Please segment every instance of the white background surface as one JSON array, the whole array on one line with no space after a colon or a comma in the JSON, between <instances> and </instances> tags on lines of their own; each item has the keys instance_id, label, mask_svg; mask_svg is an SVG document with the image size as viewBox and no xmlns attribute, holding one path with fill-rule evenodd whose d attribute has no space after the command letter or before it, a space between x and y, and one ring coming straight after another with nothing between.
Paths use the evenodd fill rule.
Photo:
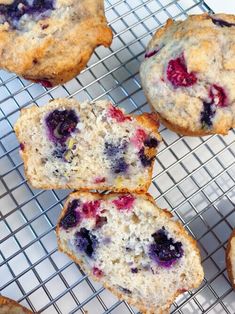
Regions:
<instances>
[{"instance_id":1,"label":"white background surface","mask_svg":"<svg viewBox=\"0 0 235 314\"><path fill-rule=\"evenodd\" d=\"M205 2L217 13L223 12L226 13L230 13L235 14L235 0L206 0Z\"/></svg>"}]
</instances>

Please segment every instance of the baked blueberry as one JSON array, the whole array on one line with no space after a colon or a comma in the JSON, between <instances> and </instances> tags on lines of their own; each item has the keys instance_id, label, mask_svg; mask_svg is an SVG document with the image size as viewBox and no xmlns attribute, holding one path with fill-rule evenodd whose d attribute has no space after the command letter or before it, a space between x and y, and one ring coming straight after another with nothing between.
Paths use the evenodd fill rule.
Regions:
<instances>
[{"instance_id":1,"label":"baked blueberry","mask_svg":"<svg viewBox=\"0 0 235 314\"><path fill-rule=\"evenodd\" d=\"M105 142L105 147L104 152L107 156L111 157L115 156L119 153L121 148L119 147L121 146L111 143Z\"/></svg>"},{"instance_id":2,"label":"baked blueberry","mask_svg":"<svg viewBox=\"0 0 235 314\"><path fill-rule=\"evenodd\" d=\"M231 23L221 19L216 18L212 18L212 22L217 26L224 27L230 27L235 26L235 23Z\"/></svg>"},{"instance_id":3,"label":"baked blueberry","mask_svg":"<svg viewBox=\"0 0 235 314\"><path fill-rule=\"evenodd\" d=\"M25 147L24 143L20 143L20 150L23 151L24 151Z\"/></svg>"},{"instance_id":4,"label":"baked blueberry","mask_svg":"<svg viewBox=\"0 0 235 314\"><path fill-rule=\"evenodd\" d=\"M159 142L156 138L152 137L148 137L144 142L144 145L150 148L156 148L159 144Z\"/></svg>"},{"instance_id":5,"label":"baked blueberry","mask_svg":"<svg viewBox=\"0 0 235 314\"><path fill-rule=\"evenodd\" d=\"M125 141L121 142L120 140L119 143L116 144L116 143L105 142L104 154L108 156L111 161L111 163L112 171L117 174L126 172L128 168L128 164L126 162L124 157L123 156L127 148L127 142Z\"/></svg>"},{"instance_id":6,"label":"baked blueberry","mask_svg":"<svg viewBox=\"0 0 235 314\"><path fill-rule=\"evenodd\" d=\"M54 9L54 1L52 0L32 0L34 1L26 0L15 0L10 4L6 5L4 4L0 4L0 22L2 23L7 22L14 28L18 27L17 26L18 21L20 20L22 16L26 14L31 16L35 19L37 20L42 19L49 16L50 12Z\"/></svg>"},{"instance_id":7,"label":"baked blueberry","mask_svg":"<svg viewBox=\"0 0 235 314\"><path fill-rule=\"evenodd\" d=\"M152 157L148 157L145 153L144 148L143 148L139 151L138 155L142 165L145 167L150 167L154 158Z\"/></svg>"},{"instance_id":8,"label":"baked blueberry","mask_svg":"<svg viewBox=\"0 0 235 314\"><path fill-rule=\"evenodd\" d=\"M211 103L203 102L203 111L201 113L201 120L200 118L201 124L205 127L211 127L213 125L212 120L215 114L216 110L216 109L215 105Z\"/></svg>"},{"instance_id":9,"label":"baked blueberry","mask_svg":"<svg viewBox=\"0 0 235 314\"><path fill-rule=\"evenodd\" d=\"M209 94L209 99L212 101L208 102L204 101L203 104L203 110L201 113L201 123L203 127L212 127L213 123L212 120L215 115L216 111L216 107L226 107L227 105L227 96L224 89L220 86L219 86L215 84L210 87Z\"/></svg>"},{"instance_id":10,"label":"baked blueberry","mask_svg":"<svg viewBox=\"0 0 235 314\"><path fill-rule=\"evenodd\" d=\"M125 157L120 157L122 158L116 159L113 163L113 167L112 165L113 172L117 174L121 173L125 173L127 170L129 166L126 162L124 158Z\"/></svg>"},{"instance_id":11,"label":"baked blueberry","mask_svg":"<svg viewBox=\"0 0 235 314\"><path fill-rule=\"evenodd\" d=\"M70 203L69 204L66 213L60 222L60 226L67 230L68 229L74 227L80 222L81 218L80 212L76 210L80 205L80 201L76 199L75 199Z\"/></svg>"},{"instance_id":12,"label":"baked blueberry","mask_svg":"<svg viewBox=\"0 0 235 314\"><path fill-rule=\"evenodd\" d=\"M75 244L78 249L80 252L84 252L88 257L92 257L93 254L98 243L96 236L91 233L90 231L85 228L81 228L80 231L75 234Z\"/></svg>"},{"instance_id":13,"label":"baked blueberry","mask_svg":"<svg viewBox=\"0 0 235 314\"><path fill-rule=\"evenodd\" d=\"M74 132L79 121L78 117L75 112L74 110L54 110L47 116L45 120L49 133L49 139L53 141L54 143L58 143L62 144L65 142L72 132Z\"/></svg>"},{"instance_id":14,"label":"baked blueberry","mask_svg":"<svg viewBox=\"0 0 235 314\"><path fill-rule=\"evenodd\" d=\"M133 293L128 289L120 286L118 286L119 290L123 292L124 293L129 295Z\"/></svg>"},{"instance_id":15,"label":"baked blueberry","mask_svg":"<svg viewBox=\"0 0 235 314\"><path fill-rule=\"evenodd\" d=\"M154 238L154 243L150 245L149 251L149 255L153 261L154 260L159 265L165 267L169 267L176 263L179 258L181 258L183 254L182 243L180 242L175 242L171 237L170 239L167 233L167 232L163 226L162 229L159 230L153 234L152 233L153 240Z\"/></svg>"},{"instance_id":16,"label":"baked blueberry","mask_svg":"<svg viewBox=\"0 0 235 314\"><path fill-rule=\"evenodd\" d=\"M127 147L127 142L125 141L121 142L119 139L119 143L105 142L105 146L104 151L105 154L110 157L114 157L119 154L123 154Z\"/></svg>"}]
</instances>

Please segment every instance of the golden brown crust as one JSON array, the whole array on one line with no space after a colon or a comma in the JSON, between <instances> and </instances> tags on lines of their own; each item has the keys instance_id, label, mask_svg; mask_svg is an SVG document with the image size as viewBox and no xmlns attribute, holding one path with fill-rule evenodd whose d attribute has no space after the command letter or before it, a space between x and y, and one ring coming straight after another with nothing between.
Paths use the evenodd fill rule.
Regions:
<instances>
[{"instance_id":1,"label":"golden brown crust","mask_svg":"<svg viewBox=\"0 0 235 314\"><path fill-rule=\"evenodd\" d=\"M212 132L209 130L204 130L192 131L189 129L183 128L175 125L171 123L165 119L159 114L158 113L159 120L169 129L179 134L186 136L206 136L216 134L227 135L228 133L226 130L224 131L221 130L221 132Z\"/></svg>"},{"instance_id":2,"label":"golden brown crust","mask_svg":"<svg viewBox=\"0 0 235 314\"><path fill-rule=\"evenodd\" d=\"M15 301L6 297L0 296L0 314L1 312L1 307L4 306L9 306L8 313L9 314L11 314L11 309L17 309L17 308L24 312L25 314L29 314L33 313L33 312L29 310Z\"/></svg>"},{"instance_id":3,"label":"golden brown crust","mask_svg":"<svg viewBox=\"0 0 235 314\"><path fill-rule=\"evenodd\" d=\"M71 58L65 65L58 67L60 66L55 67L55 63L51 67L43 68L44 69L31 68L26 72L19 73L19 71L13 70L12 71L22 76L26 79L36 82L42 81L42 86L44 81L51 83L48 85L54 86L62 84L70 80L76 76L84 69L93 53L94 49L98 46L102 45L106 47L110 47L112 40L112 33L110 29L106 27L102 27L98 26L96 30L97 34L96 43L94 43L92 48L85 50L80 52L79 56L75 59ZM47 87L51 87L47 86L45 82L44 85ZM95 30L90 30L93 32Z\"/></svg>"},{"instance_id":4,"label":"golden brown crust","mask_svg":"<svg viewBox=\"0 0 235 314\"><path fill-rule=\"evenodd\" d=\"M157 119L165 126L172 131L179 134L186 136L206 136L216 134L226 135L229 133L226 131L220 130L220 132L217 131L216 133L209 130L203 130L193 131L187 128L188 129L181 127L177 126L171 123L160 115L160 114L156 112L153 106L152 106L149 101L148 103L151 109L155 114ZM146 97L147 99L147 96Z\"/></svg>"},{"instance_id":5,"label":"golden brown crust","mask_svg":"<svg viewBox=\"0 0 235 314\"><path fill-rule=\"evenodd\" d=\"M230 280L232 286L235 290L235 279L233 275L232 263L230 253L231 255L231 242L232 240L235 236L235 229L234 229L228 241L226 252L226 263L228 276Z\"/></svg>"},{"instance_id":6,"label":"golden brown crust","mask_svg":"<svg viewBox=\"0 0 235 314\"><path fill-rule=\"evenodd\" d=\"M93 186L80 187L79 186L79 190L86 191L97 189L98 190L110 190L116 192L130 192L143 193L147 191L151 183L154 162L154 158L156 155L156 148L152 148L147 150L146 154L149 158L153 158L151 165L148 170L149 174L149 178L142 187L133 189L129 187L125 188L120 188L113 186L112 187L108 186L99 184L98 186L93 185ZM161 141L161 137L158 132L159 122L157 113L144 113L140 115L125 115L132 117L138 121L142 125L150 129L153 135ZM35 183L32 177L29 173L27 165L28 165L28 155L26 147L24 150L20 150L20 155L23 160L24 165L25 175L27 179L33 188L48 189L52 189L51 184L46 184L41 183L39 184ZM74 190L78 189L77 185L72 185L68 183L67 184L63 183L64 184L58 184L52 188L58 189L70 189ZM38 112L38 106L34 106L29 108L23 108L20 112L20 117L24 115L25 112L29 110L32 112ZM15 123L14 130L17 137L20 141L20 129L21 127L19 123Z\"/></svg>"},{"instance_id":7,"label":"golden brown crust","mask_svg":"<svg viewBox=\"0 0 235 314\"><path fill-rule=\"evenodd\" d=\"M33 23L29 18L28 27L25 31L12 30L0 24L0 52L1 54L0 67L34 81L39 82L48 87L64 83L77 75L86 65L95 48L100 45L109 47L112 41L112 32L107 23L104 13L104 9L103 0L82 0L78 2L73 0L57 0L56 7L48 18Z\"/></svg>"},{"instance_id":8,"label":"golden brown crust","mask_svg":"<svg viewBox=\"0 0 235 314\"><path fill-rule=\"evenodd\" d=\"M158 40L162 37L163 37L168 30L175 22L173 19L169 18L164 26L163 26L156 31L151 40L151 42L154 42L157 38ZM211 15L207 13L205 13L201 14L189 15L187 19L189 21L194 21L199 23L203 21L211 19ZM230 14L218 13L212 16L216 17L214 18L219 17L219 19L223 19L231 23L235 23L235 15ZM198 31L201 32L201 30Z\"/></svg>"},{"instance_id":9,"label":"golden brown crust","mask_svg":"<svg viewBox=\"0 0 235 314\"><path fill-rule=\"evenodd\" d=\"M82 196L87 194L96 196L103 200L107 199L113 196L120 195L120 193L114 193L112 192L108 194L102 194L89 192L77 191L72 193L71 193L67 199L59 217L56 229L56 232L58 244L58 248L61 252L65 253L76 263L80 265L84 272L88 273L91 278L96 281L100 281L98 278L93 275L91 271L85 267L83 261L76 256L67 251L65 247L61 244L59 236L59 223L65 214L69 203L71 198L78 198ZM106 282L101 281L103 286L108 289L119 298L126 301L130 304L136 307L144 314L156 314L156 308L151 307L151 305L147 308L138 300L134 300L118 290L111 286ZM179 234L184 233L187 238L190 242L199 257L200 257L200 252L196 240L189 236L185 231L182 225L177 221L176 223L179 229ZM171 305L177 296L185 292L181 289L178 289L175 293L173 297L168 301L166 307L169 309L159 309L157 314L164 314L168 313ZM152 196L148 193L144 194L138 193L132 193L133 195L140 196L149 201L156 206L156 210L159 210ZM197 288L203 278L198 278L198 282L194 282L189 289ZM170 219L172 215L167 209L163 209L163 213Z\"/></svg>"}]
</instances>

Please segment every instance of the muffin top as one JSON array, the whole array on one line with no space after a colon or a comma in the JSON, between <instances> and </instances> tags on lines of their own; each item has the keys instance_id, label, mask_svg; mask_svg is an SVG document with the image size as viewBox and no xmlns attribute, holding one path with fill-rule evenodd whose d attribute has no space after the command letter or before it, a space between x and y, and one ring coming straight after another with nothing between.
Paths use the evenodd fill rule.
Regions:
<instances>
[{"instance_id":1,"label":"muffin top","mask_svg":"<svg viewBox=\"0 0 235 314\"><path fill-rule=\"evenodd\" d=\"M235 16L222 14L212 15L204 14L190 16L184 21L176 21L168 20L167 24L155 33L147 48L145 59L141 64L140 73L142 83L147 99L157 112L164 123L170 128L180 133L188 135L203 135L216 133L225 134L235 126L235 92L234 88L235 82Z\"/></svg>"}]
</instances>

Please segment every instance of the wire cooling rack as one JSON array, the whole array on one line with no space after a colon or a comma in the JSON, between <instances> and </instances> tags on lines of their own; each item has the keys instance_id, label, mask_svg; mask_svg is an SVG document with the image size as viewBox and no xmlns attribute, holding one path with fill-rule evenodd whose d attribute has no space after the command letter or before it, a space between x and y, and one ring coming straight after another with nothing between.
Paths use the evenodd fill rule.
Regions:
<instances>
[{"instance_id":1,"label":"wire cooling rack","mask_svg":"<svg viewBox=\"0 0 235 314\"><path fill-rule=\"evenodd\" d=\"M75 79L64 85L49 90L3 71L0 72L0 237L0 293L18 301L35 311L52 314L57 313L113 313L120 314L138 312L124 302L120 301L98 283L94 282L63 254L57 251L55 232L55 226L64 201L69 191L56 191L33 190L27 183L24 176L23 165L18 153L19 145L13 131L13 125L19 115L20 109L35 103L40 106L46 104L51 98L62 97L74 97L80 100L106 98L123 107L129 112L140 112L149 110L141 88L138 70L147 44L156 28L160 27L168 18L183 19L189 14L201 13L210 10L204 1L194 0L144 0L123 1L117 0L105 2L107 18L113 30L114 38L111 49L98 48L92 57L87 68ZM161 207L167 207L182 222L185 227L198 241L201 251L205 274L205 278L200 288L192 292L187 292L176 300L171 309L171 313L235 313L235 295L227 278L224 255L228 237L235 223L235 131L231 130L228 136L212 136L200 138L181 137L161 126L161 133L164 139L155 165L153 180L150 191Z\"/></svg>"}]
</instances>

